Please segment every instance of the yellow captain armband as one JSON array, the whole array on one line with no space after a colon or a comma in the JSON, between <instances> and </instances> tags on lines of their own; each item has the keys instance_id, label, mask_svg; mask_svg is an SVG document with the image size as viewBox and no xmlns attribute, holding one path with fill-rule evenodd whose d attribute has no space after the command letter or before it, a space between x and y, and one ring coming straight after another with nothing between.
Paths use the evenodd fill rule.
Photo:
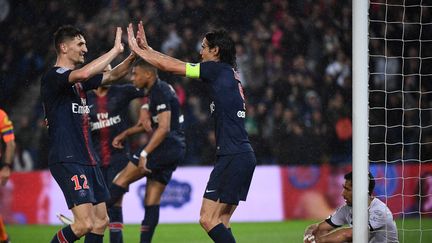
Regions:
<instances>
[{"instance_id":1,"label":"yellow captain armband","mask_svg":"<svg viewBox=\"0 0 432 243\"><path fill-rule=\"evenodd\" d=\"M186 77L191 78L199 78L200 76L200 63L186 63Z\"/></svg>"}]
</instances>

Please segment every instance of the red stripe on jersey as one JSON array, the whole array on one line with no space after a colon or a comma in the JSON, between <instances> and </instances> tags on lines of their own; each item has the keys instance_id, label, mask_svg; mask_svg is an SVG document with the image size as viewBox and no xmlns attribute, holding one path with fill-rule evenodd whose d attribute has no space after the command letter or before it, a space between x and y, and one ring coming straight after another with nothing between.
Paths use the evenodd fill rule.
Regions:
<instances>
[{"instance_id":1,"label":"red stripe on jersey","mask_svg":"<svg viewBox=\"0 0 432 243\"><path fill-rule=\"evenodd\" d=\"M65 237L62 231L63 230L59 230L57 233L57 238L60 243L68 243L68 242Z\"/></svg>"},{"instance_id":2,"label":"red stripe on jersey","mask_svg":"<svg viewBox=\"0 0 432 243\"><path fill-rule=\"evenodd\" d=\"M88 113L84 113L83 115L82 113L82 127L85 143L89 157L91 161L91 165L96 165L97 163L92 154L91 151L89 144L89 125L90 127L89 119L90 121L89 115ZM81 83L76 83L75 86L81 99L81 102L83 106L87 105L86 102L86 94L83 89Z\"/></svg>"},{"instance_id":3,"label":"red stripe on jersey","mask_svg":"<svg viewBox=\"0 0 432 243\"><path fill-rule=\"evenodd\" d=\"M102 167L103 165L105 167L109 165L110 161L111 150L110 143L110 132L109 127L104 127L100 129L100 150L101 148L100 154L102 162ZM100 97L98 95L97 102L98 108L97 113L107 113L108 115L107 102L108 102L107 95ZM108 119L108 117L105 118Z\"/></svg>"}]
</instances>

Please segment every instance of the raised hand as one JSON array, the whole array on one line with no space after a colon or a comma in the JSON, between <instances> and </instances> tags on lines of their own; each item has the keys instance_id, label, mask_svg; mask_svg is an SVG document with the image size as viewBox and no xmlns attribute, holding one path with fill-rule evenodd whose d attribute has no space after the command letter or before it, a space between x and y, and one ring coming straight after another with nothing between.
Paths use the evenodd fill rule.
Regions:
<instances>
[{"instance_id":1,"label":"raised hand","mask_svg":"<svg viewBox=\"0 0 432 243\"><path fill-rule=\"evenodd\" d=\"M140 48L145 49L150 48L146 39L145 32L144 30L142 21L140 21L138 25L137 35L136 37L138 45Z\"/></svg>"},{"instance_id":2,"label":"raised hand","mask_svg":"<svg viewBox=\"0 0 432 243\"><path fill-rule=\"evenodd\" d=\"M138 46L137 39L136 40L132 24L130 23L127 28L128 38L128 43L130 50L136 53L140 47Z\"/></svg>"},{"instance_id":3,"label":"raised hand","mask_svg":"<svg viewBox=\"0 0 432 243\"><path fill-rule=\"evenodd\" d=\"M119 27L117 27L116 32L114 47L118 52L118 53L122 53L124 51L124 47L122 41L122 29Z\"/></svg>"}]
</instances>

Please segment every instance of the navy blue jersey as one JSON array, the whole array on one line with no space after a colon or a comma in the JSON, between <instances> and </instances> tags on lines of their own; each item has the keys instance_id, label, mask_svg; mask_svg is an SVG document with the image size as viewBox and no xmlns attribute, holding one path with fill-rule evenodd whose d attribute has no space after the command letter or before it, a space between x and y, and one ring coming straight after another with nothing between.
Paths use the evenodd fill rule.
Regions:
<instances>
[{"instance_id":1,"label":"navy blue jersey","mask_svg":"<svg viewBox=\"0 0 432 243\"><path fill-rule=\"evenodd\" d=\"M49 152L48 161L50 165L57 163L67 162L76 163L87 165L97 165L99 159L93 147L90 132L90 120L89 118L90 108L87 102L86 91L97 88L100 84L102 79L102 74L97 75L86 81L73 84L68 81L71 70L60 67L53 67L42 77L41 84L41 96L46 118L48 123L49 143Z\"/></svg>"},{"instance_id":2,"label":"navy blue jersey","mask_svg":"<svg viewBox=\"0 0 432 243\"><path fill-rule=\"evenodd\" d=\"M90 109L90 122L92 139L96 150L99 154L101 165L105 167L112 163L128 161L129 145L127 141L124 142L124 149L117 149L112 146L112 142L115 136L116 136L129 127L128 110L129 102L135 98L144 96L144 91L136 88L132 85L128 84L129 85L116 85L110 86L105 96L98 96L93 90L87 92L88 102Z\"/></svg>"},{"instance_id":3,"label":"navy blue jersey","mask_svg":"<svg viewBox=\"0 0 432 243\"><path fill-rule=\"evenodd\" d=\"M152 128L155 129L158 127L157 115L162 112L167 111L171 111L170 130L169 134L167 136L159 146L165 146L165 144L182 144L184 147L185 141L183 127L183 122L184 118L181 112L179 102L173 87L165 82L158 79L154 84L149 91L148 98L149 106L149 110L152 116Z\"/></svg>"},{"instance_id":4,"label":"navy blue jersey","mask_svg":"<svg viewBox=\"0 0 432 243\"><path fill-rule=\"evenodd\" d=\"M211 61L200 63L200 69L199 76L202 80L210 85L210 99L211 97L210 111L215 121L215 130L217 155L223 155L234 154L244 152L253 151L244 125L246 114L245 101L242 87L237 74L233 68L229 65L224 63Z\"/></svg>"}]
</instances>

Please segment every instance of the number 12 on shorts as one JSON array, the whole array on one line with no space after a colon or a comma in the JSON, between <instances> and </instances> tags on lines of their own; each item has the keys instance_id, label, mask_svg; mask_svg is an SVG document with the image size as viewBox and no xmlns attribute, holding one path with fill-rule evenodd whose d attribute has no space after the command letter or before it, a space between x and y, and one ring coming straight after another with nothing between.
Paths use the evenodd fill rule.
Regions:
<instances>
[{"instance_id":1,"label":"number 12 on shorts","mask_svg":"<svg viewBox=\"0 0 432 243\"><path fill-rule=\"evenodd\" d=\"M83 174L78 177L78 175L73 175L75 176L71 177L71 181L73 181L75 186L74 189L74 190L89 189L88 182L86 176ZM80 177L83 182L81 187L80 183Z\"/></svg>"}]
</instances>

